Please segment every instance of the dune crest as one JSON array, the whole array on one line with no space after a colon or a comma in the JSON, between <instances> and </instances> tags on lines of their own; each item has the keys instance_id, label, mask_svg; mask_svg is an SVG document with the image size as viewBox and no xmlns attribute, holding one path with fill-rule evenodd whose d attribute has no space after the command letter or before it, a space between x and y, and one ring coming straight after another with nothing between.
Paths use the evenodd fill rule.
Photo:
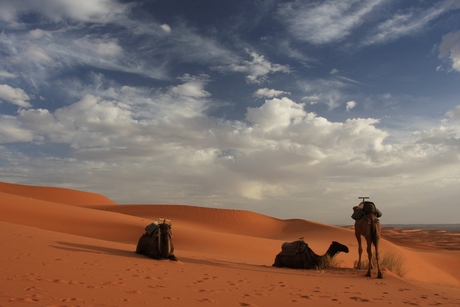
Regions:
<instances>
[{"instance_id":1,"label":"dune crest","mask_svg":"<svg viewBox=\"0 0 460 307\"><path fill-rule=\"evenodd\" d=\"M52 202L77 206L87 207L85 206L116 205L116 203L104 196L98 194L63 188L40 186L35 186L15 184L0 182L0 192L22 196Z\"/></svg>"}]
</instances>

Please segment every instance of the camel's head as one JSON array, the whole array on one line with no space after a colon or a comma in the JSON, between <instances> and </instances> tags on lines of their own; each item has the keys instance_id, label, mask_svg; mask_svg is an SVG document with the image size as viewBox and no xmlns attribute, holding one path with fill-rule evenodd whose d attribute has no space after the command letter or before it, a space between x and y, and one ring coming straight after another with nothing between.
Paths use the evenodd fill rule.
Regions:
<instances>
[{"instance_id":1,"label":"camel's head","mask_svg":"<svg viewBox=\"0 0 460 307\"><path fill-rule=\"evenodd\" d=\"M163 222L158 224L159 227L161 231L161 235L164 236L168 235L172 235L172 225L170 224L165 221Z\"/></svg>"},{"instance_id":2,"label":"camel's head","mask_svg":"<svg viewBox=\"0 0 460 307\"><path fill-rule=\"evenodd\" d=\"M166 243L168 241L172 238L172 225L168 223L164 222L158 225L160 230L160 237L162 241Z\"/></svg>"},{"instance_id":3,"label":"camel's head","mask_svg":"<svg viewBox=\"0 0 460 307\"><path fill-rule=\"evenodd\" d=\"M328 255L332 258L339 253L342 252L348 253L349 251L348 247L338 242L334 241L333 241L330 246L327 252Z\"/></svg>"},{"instance_id":4,"label":"camel's head","mask_svg":"<svg viewBox=\"0 0 460 307\"><path fill-rule=\"evenodd\" d=\"M165 220L165 221L164 221L158 225L160 230L159 232L160 234L160 248L162 256L166 258L167 257L173 253L174 249L172 242L172 225Z\"/></svg>"}]
</instances>

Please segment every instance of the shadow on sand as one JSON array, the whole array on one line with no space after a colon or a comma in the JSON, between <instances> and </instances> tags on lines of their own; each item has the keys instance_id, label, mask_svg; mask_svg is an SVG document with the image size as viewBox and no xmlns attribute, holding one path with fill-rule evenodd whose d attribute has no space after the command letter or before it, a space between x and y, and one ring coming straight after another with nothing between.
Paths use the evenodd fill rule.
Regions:
<instances>
[{"instance_id":1,"label":"shadow on sand","mask_svg":"<svg viewBox=\"0 0 460 307\"><path fill-rule=\"evenodd\" d=\"M100 254L114 255L118 256L127 257L143 257L143 255L136 254L134 250L126 250L94 245L83 244L57 241L58 246L54 245L55 246L51 245L51 247L63 250L74 252L88 252Z\"/></svg>"}]
</instances>

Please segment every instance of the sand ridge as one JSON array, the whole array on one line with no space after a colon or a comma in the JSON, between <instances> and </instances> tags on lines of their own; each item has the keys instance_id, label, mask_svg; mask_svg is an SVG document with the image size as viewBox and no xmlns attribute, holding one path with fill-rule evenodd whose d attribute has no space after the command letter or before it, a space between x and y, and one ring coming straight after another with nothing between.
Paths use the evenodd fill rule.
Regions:
<instances>
[{"instance_id":1,"label":"sand ridge","mask_svg":"<svg viewBox=\"0 0 460 307\"><path fill-rule=\"evenodd\" d=\"M37 199L46 201L79 206L89 206L87 207L102 205L104 206L109 205L116 205L116 203L106 197L105 196L93 193L79 191L70 189L42 186L33 186L14 184L4 182L0 182L0 192L22 196L25 196L29 198Z\"/></svg>"},{"instance_id":2,"label":"sand ridge","mask_svg":"<svg viewBox=\"0 0 460 307\"><path fill-rule=\"evenodd\" d=\"M404 280L389 271L385 271L383 280L363 277L364 271L353 269L353 264L357 257L355 237L352 230L303 220L282 220L248 211L218 209L179 205L117 205L110 201L102 202L104 197L90 193L56 188L17 186L0 183L0 249L1 273L0 306L23 306L27 304L41 306L128 306L148 304L159 304L169 306L213 305L224 306L296 306L309 303L319 307L367 302L382 305L460 305L460 285L458 263L459 251L448 251L440 249L419 249L415 246L398 245L396 241L382 240L382 249L399 255L405 259L409 270ZM315 252L323 254L333 239L350 247L349 254L340 253L336 258L338 267L322 270L295 270L270 267L283 241L294 240L302 236ZM153 260L134 253L136 243L145 226L153 220L161 217L171 219L178 262ZM62 201L67 192L72 201Z\"/></svg>"}]
</instances>

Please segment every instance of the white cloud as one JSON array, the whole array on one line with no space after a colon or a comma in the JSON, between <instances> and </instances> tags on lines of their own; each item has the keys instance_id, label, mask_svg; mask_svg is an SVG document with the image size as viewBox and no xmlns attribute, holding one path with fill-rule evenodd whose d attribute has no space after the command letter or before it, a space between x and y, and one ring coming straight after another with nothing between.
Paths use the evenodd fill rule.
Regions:
<instances>
[{"instance_id":1,"label":"white cloud","mask_svg":"<svg viewBox=\"0 0 460 307\"><path fill-rule=\"evenodd\" d=\"M346 111L349 111L355 107L357 106L355 105L357 105L355 101L348 101L346 104Z\"/></svg>"},{"instance_id":2,"label":"white cloud","mask_svg":"<svg viewBox=\"0 0 460 307\"><path fill-rule=\"evenodd\" d=\"M324 44L342 40L351 34L352 30L361 25L364 18L376 8L383 0L363 1L359 0L345 1L330 1L319 2L314 4L297 1L280 6L279 15L282 22L286 24L290 33L298 40L310 42L314 44Z\"/></svg>"},{"instance_id":3,"label":"white cloud","mask_svg":"<svg viewBox=\"0 0 460 307\"><path fill-rule=\"evenodd\" d=\"M260 55L255 52L251 52L247 50L248 53L252 59L249 61L246 60L238 62L238 63L225 66L218 67L219 70L225 71L229 71L247 74L246 79L247 83L254 84L260 84L267 81L268 77L267 75L272 73L279 72L288 73L292 70L288 66L279 64L273 64L269 61L262 55Z\"/></svg>"},{"instance_id":4,"label":"white cloud","mask_svg":"<svg viewBox=\"0 0 460 307\"><path fill-rule=\"evenodd\" d=\"M285 194L281 185L275 185L258 181L245 181L238 185L238 189L243 197L253 200L263 200L269 195L277 196Z\"/></svg>"},{"instance_id":5,"label":"white cloud","mask_svg":"<svg viewBox=\"0 0 460 307\"><path fill-rule=\"evenodd\" d=\"M57 31L50 35L46 35L46 39L30 39L30 34L0 35L0 44L4 49L5 55L0 58L0 64L9 71L15 71L16 75L21 77L35 87L44 83L57 74L61 73L65 69L87 66L134 74L160 80L167 79L166 66L162 63L141 59L137 54L138 50L129 50L126 54L117 38L113 38L109 35L91 35L81 36L69 30L64 32ZM14 44L16 48L8 48Z\"/></svg>"},{"instance_id":6,"label":"white cloud","mask_svg":"<svg viewBox=\"0 0 460 307\"><path fill-rule=\"evenodd\" d=\"M21 110L18 117L21 122L23 127L29 129L46 138L53 142L60 143L67 143L76 149L95 148L110 146L111 139L124 138L128 133L132 132L128 127L132 121L130 111L126 109L123 105L115 102L103 100L93 96L85 96L83 99L69 106L58 109L52 115L48 110L38 109Z\"/></svg>"},{"instance_id":7,"label":"white cloud","mask_svg":"<svg viewBox=\"0 0 460 307\"><path fill-rule=\"evenodd\" d=\"M161 143L170 143L170 138L178 140L178 136L173 134L184 130L184 140L191 136L194 123L188 121L194 117L201 118L206 107L206 100L209 94L204 88L207 81L205 76L195 77L186 75L180 78L184 83L168 88L164 93L160 92L153 96L149 91L124 86L119 89L109 89L105 92L98 91L108 96L113 96L114 100L105 99L92 95L86 95L78 101L70 105L57 109L52 113L44 109L32 109L20 111L18 117L22 127L36 133L37 137L43 137L53 142L69 144L73 148L83 151L98 148L104 148L125 147L129 144L138 144L134 146L143 152L145 146L139 146L138 142L146 142L146 147L154 146L161 146L158 142L152 143L151 134L160 134ZM195 135L202 137L201 131Z\"/></svg>"},{"instance_id":8,"label":"white cloud","mask_svg":"<svg viewBox=\"0 0 460 307\"><path fill-rule=\"evenodd\" d=\"M427 11L415 12L402 13L394 15L392 18L383 22L364 40L364 44L367 45L383 43L397 39L401 37L414 34L425 28L428 23L442 14L445 10L433 8Z\"/></svg>"},{"instance_id":9,"label":"white cloud","mask_svg":"<svg viewBox=\"0 0 460 307\"><path fill-rule=\"evenodd\" d=\"M70 18L79 21L103 23L113 20L122 13L126 11L128 6L120 4L117 0L81 0L77 2L70 0L24 0L20 1L14 0L5 0L0 2L0 19L11 22L18 18L20 14L26 14L30 12L38 12L45 16L53 22L58 22Z\"/></svg>"},{"instance_id":10,"label":"white cloud","mask_svg":"<svg viewBox=\"0 0 460 307\"><path fill-rule=\"evenodd\" d=\"M331 70L330 73L331 75L335 75L338 74L339 70L335 68Z\"/></svg>"},{"instance_id":11,"label":"white cloud","mask_svg":"<svg viewBox=\"0 0 460 307\"><path fill-rule=\"evenodd\" d=\"M453 70L460 72L460 31L455 31L457 32L452 32L443 36L441 44L439 46L439 55L438 53L439 58L444 59L449 61Z\"/></svg>"},{"instance_id":12,"label":"white cloud","mask_svg":"<svg viewBox=\"0 0 460 307\"><path fill-rule=\"evenodd\" d=\"M25 108L29 108L33 106L28 102L30 100L29 96L25 93L25 91L19 88L15 88L10 86L6 84L0 84L0 100L2 100L16 105Z\"/></svg>"},{"instance_id":13,"label":"white cloud","mask_svg":"<svg viewBox=\"0 0 460 307\"><path fill-rule=\"evenodd\" d=\"M52 38L52 32L43 30L41 29L35 29L28 32L28 37L31 39L36 40L41 39L39 40Z\"/></svg>"},{"instance_id":14,"label":"white cloud","mask_svg":"<svg viewBox=\"0 0 460 307\"><path fill-rule=\"evenodd\" d=\"M253 96L261 98L264 97L271 98L282 95L288 95L291 93L278 90L265 88L260 88L262 89L258 89L253 95Z\"/></svg>"},{"instance_id":15,"label":"white cloud","mask_svg":"<svg viewBox=\"0 0 460 307\"><path fill-rule=\"evenodd\" d=\"M0 113L0 143L21 142L31 142L34 138L34 132L27 129L23 129L20 124L16 117L12 116L2 115Z\"/></svg>"},{"instance_id":16,"label":"white cloud","mask_svg":"<svg viewBox=\"0 0 460 307\"><path fill-rule=\"evenodd\" d=\"M306 80L298 82L299 86L307 95L302 98L302 100L310 101L310 104L322 103L328 106L329 109L333 109L341 106L343 102L344 92L349 87L351 82L342 78L337 78L337 76L334 76L329 79L324 79Z\"/></svg>"},{"instance_id":17,"label":"white cloud","mask_svg":"<svg viewBox=\"0 0 460 307\"><path fill-rule=\"evenodd\" d=\"M16 58L16 61L22 61L25 59L29 59L29 61L42 64L47 64L52 62L53 60L47 53L44 49L38 46L30 46L24 53L21 57Z\"/></svg>"},{"instance_id":18,"label":"white cloud","mask_svg":"<svg viewBox=\"0 0 460 307\"><path fill-rule=\"evenodd\" d=\"M177 95L185 97L198 98L202 98L210 96L210 93L204 90L204 87L208 81L208 75L192 76L188 74L185 74L177 79L181 80L185 83L172 87L170 90L171 93Z\"/></svg>"},{"instance_id":19,"label":"white cloud","mask_svg":"<svg viewBox=\"0 0 460 307\"><path fill-rule=\"evenodd\" d=\"M213 69L227 71L229 70L220 65L224 65L226 66L241 61L240 57L225 46L221 45L218 39L197 33L197 31L186 24L180 23L174 26L174 30L168 35L161 29L161 39L166 39L166 41L159 41L167 46L168 46L166 53L164 49L153 49L162 58L169 61L179 61L183 63L205 64L213 66Z\"/></svg>"},{"instance_id":20,"label":"white cloud","mask_svg":"<svg viewBox=\"0 0 460 307\"><path fill-rule=\"evenodd\" d=\"M4 79L10 78L12 79L17 77L17 75L4 70L0 70L0 78L6 78Z\"/></svg>"},{"instance_id":21,"label":"white cloud","mask_svg":"<svg viewBox=\"0 0 460 307\"><path fill-rule=\"evenodd\" d=\"M247 120L255 124L265 132L277 129L281 129L289 127L292 123L296 123L302 120L308 114L303 110L304 104L298 104L285 97L280 99L276 98L267 101L259 108L248 108L247 115Z\"/></svg>"},{"instance_id":22,"label":"white cloud","mask_svg":"<svg viewBox=\"0 0 460 307\"><path fill-rule=\"evenodd\" d=\"M454 120L460 121L460 106L456 106L454 109L450 110L446 113L446 116Z\"/></svg>"},{"instance_id":23,"label":"white cloud","mask_svg":"<svg viewBox=\"0 0 460 307\"><path fill-rule=\"evenodd\" d=\"M330 0L315 3L296 1L281 5L278 13L280 21L286 24L288 30L295 39L319 45L342 41L351 36L356 29L366 27L365 33L367 33L361 43L363 45L368 45L384 43L395 40L401 37L417 33L426 28L428 24L446 12L459 8L458 2L449 0L437 3L427 9L411 8L397 12L393 15L388 17L381 13L376 17L376 9L387 2L383 0L375 0L371 1L361 0L342 1ZM380 23L376 27L367 22L371 19Z\"/></svg>"},{"instance_id":24,"label":"white cloud","mask_svg":"<svg viewBox=\"0 0 460 307\"><path fill-rule=\"evenodd\" d=\"M160 26L164 32L168 33L172 33L170 32L172 31L170 26L167 24L164 24L160 25Z\"/></svg>"},{"instance_id":25,"label":"white cloud","mask_svg":"<svg viewBox=\"0 0 460 307\"><path fill-rule=\"evenodd\" d=\"M302 97L302 101L309 101L307 102L311 105L314 105L318 103L321 99L321 95L309 95L311 96L306 96Z\"/></svg>"},{"instance_id":26,"label":"white cloud","mask_svg":"<svg viewBox=\"0 0 460 307\"><path fill-rule=\"evenodd\" d=\"M88 35L81 38L77 39L73 41L73 45L81 52L87 54L94 54L98 57L117 57L122 55L123 51L122 47L118 43L117 39L111 39L92 37Z\"/></svg>"},{"instance_id":27,"label":"white cloud","mask_svg":"<svg viewBox=\"0 0 460 307\"><path fill-rule=\"evenodd\" d=\"M280 40L279 38L275 40L271 38L270 44L275 44L279 51L280 52L284 54L290 58L297 60L299 63L306 67L310 67L310 62L313 62L318 61L313 58L309 57L305 52L305 50L300 49L296 48L291 45L291 41L288 39Z\"/></svg>"}]
</instances>

